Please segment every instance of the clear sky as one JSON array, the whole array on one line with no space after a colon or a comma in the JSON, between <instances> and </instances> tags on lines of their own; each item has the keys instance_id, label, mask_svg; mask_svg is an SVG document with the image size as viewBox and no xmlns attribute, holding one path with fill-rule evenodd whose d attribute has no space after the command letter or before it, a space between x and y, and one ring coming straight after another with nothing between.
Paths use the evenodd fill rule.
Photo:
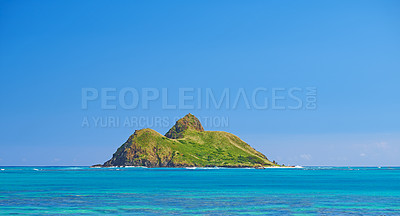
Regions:
<instances>
[{"instance_id":1,"label":"clear sky","mask_svg":"<svg viewBox=\"0 0 400 216\"><path fill-rule=\"evenodd\" d=\"M206 130L222 130L234 133L271 159L280 163L296 165L400 165L400 99L399 94L400 72L400 1L137 1L0 1L0 58L1 86L0 165L90 165L106 161L134 130L150 126L163 134L168 131L175 117L181 117L190 112L201 119L214 118L229 120L227 125L204 125ZM273 88L285 89L280 93L287 98L281 101L286 106L295 101L287 99L288 89L297 88L297 96L305 103L307 86L317 89L316 109L264 109L248 108L242 99L234 109L232 104L220 107L198 108L196 100L207 101L204 95L208 87L218 99L227 88L233 100L241 87L250 95L258 88L267 89L258 95L257 101L271 100ZM179 88L195 88L186 94L193 96L194 108L165 109L162 98L154 99L146 109L141 97L139 104L135 109L124 109L118 100L109 102L117 109L106 109L100 103L104 99L101 91L105 88L112 88L110 95L119 95L124 88L135 88L141 96L147 87L161 95L163 87L168 90L168 104L180 104ZM132 117L142 117L149 122L156 117L167 118L169 125L146 124L137 126L112 125L96 126L91 122L93 118L107 119L109 117L121 120ZM98 98L88 102L87 110L82 108L82 92L83 88L93 88L100 93ZM82 122L87 117L91 126L85 126Z\"/></svg>"}]
</instances>

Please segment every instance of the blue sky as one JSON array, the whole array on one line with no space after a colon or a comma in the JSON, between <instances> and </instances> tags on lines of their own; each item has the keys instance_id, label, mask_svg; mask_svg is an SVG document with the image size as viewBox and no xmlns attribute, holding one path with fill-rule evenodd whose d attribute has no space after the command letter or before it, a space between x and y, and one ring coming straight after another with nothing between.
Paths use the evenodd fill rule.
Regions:
<instances>
[{"instance_id":1,"label":"blue sky","mask_svg":"<svg viewBox=\"0 0 400 216\"><path fill-rule=\"evenodd\" d=\"M318 165L400 165L400 101L398 84L400 80L400 3L395 1L128 1L1 1L0 2L0 30L1 114L0 165L90 165L107 160L137 127L81 127L84 117L92 118L161 117L168 118L171 125L174 118L191 112L199 117L215 117L228 118L229 124L223 127L209 126L204 129L229 131L237 135L271 159L285 164ZM229 89L233 96L241 88L250 93L259 88L267 89L266 98L271 99L272 88L305 88L314 86L317 90L317 108L312 110L247 109L242 101L236 109L226 108L163 109L161 99L150 101L148 110L140 104L136 109L128 110L120 108L118 101L110 102L118 105L116 110L104 110L101 105L101 97L88 103L88 109L82 109L82 88L116 88L115 96L124 88L135 88L142 94L143 88L168 89L168 103L178 104L180 88L211 89L219 97L224 89ZM154 125L154 129L163 134L171 127ZM304 91L298 94L305 101ZM197 100L196 92L191 95Z\"/></svg>"}]
</instances>

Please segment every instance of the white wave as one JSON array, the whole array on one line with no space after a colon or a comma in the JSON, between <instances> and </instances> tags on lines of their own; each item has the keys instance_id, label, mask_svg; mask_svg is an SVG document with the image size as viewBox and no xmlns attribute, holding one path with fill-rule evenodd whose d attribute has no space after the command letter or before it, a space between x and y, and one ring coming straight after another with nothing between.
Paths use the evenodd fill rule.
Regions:
<instances>
[{"instance_id":1,"label":"white wave","mask_svg":"<svg viewBox=\"0 0 400 216\"><path fill-rule=\"evenodd\" d=\"M276 166L267 166L269 167L265 167L263 168L270 169L292 169L296 167L290 167Z\"/></svg>"},{"instance_id":2,"label":"white wave","mask_svg":"<svg viewBox=\"0 0 400 216\"><path fill-rule=\"evenodd\" d=\"M121 168L147 168L149 167L141 166L125 166L123 167Z\"/></svg>"},{"instance_id":3,"label":"white wave","mask_svg":"<svg viewBox=\"0 0 400 216\"><path fill-rule=\"evenodd\" d=\"M198 167L198 169L224 169L224 167Z\"/></svg>"},{"instance_id":4,"label":"white wave","mask_svg":"<svg viewBox=\"0 0 400 216\"><path fill-rule=\"evenodd\" d=\"M65 167L64 169L74 170L83 169L85 168L81 167Z\"/></svg>"}]
</instances>

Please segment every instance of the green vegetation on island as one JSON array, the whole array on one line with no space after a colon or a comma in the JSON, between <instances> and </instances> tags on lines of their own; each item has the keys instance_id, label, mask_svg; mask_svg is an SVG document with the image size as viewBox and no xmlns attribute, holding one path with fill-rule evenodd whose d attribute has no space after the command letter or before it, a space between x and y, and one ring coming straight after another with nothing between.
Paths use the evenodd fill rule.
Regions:
<instances>
[{"instance_id":1,"label":"green vegetation on island","mask_svg":"<svg viewBox=\"0 0 400 216\"><path fill-rule=\"evenodd\" d=\"M95 165L95 167L126 166L165 167L251 167L280 166L268 160L266 156L256 150L236 136L227 132L217 131L204 131L200 121L193 115L189 113L184 117L177 121L175 125L164 136L152 129L148 129L136 130L122 146L117 149L112 158L102 165Z\"/></svg>"}]
</instances>

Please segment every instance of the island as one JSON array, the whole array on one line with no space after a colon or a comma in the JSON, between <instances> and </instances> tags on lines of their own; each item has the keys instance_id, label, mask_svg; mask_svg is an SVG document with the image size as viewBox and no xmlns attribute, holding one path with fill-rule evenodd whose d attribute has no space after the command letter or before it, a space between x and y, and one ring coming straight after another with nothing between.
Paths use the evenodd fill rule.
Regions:
<instances>
[{"instance_id":1,"label":"island","mask_svg":"<svg viewBox=\"0 0 400 216\"><path fill-rule=\"evenodd\" d=\"M274 166L277 167L282 165L272 162L263 154L259 152L243 141L238 137L230 133L221 131L205 131L200 122L195 116L190 113L177 121L175 125L164 135L148 128L135 131L122 146L121 145L113 155L111 159L102 164L93 165L92 167L116 167L139 166L152 168L157 167L221 167L244 168L261 168Z\"/></svg>"}]
</instances>

